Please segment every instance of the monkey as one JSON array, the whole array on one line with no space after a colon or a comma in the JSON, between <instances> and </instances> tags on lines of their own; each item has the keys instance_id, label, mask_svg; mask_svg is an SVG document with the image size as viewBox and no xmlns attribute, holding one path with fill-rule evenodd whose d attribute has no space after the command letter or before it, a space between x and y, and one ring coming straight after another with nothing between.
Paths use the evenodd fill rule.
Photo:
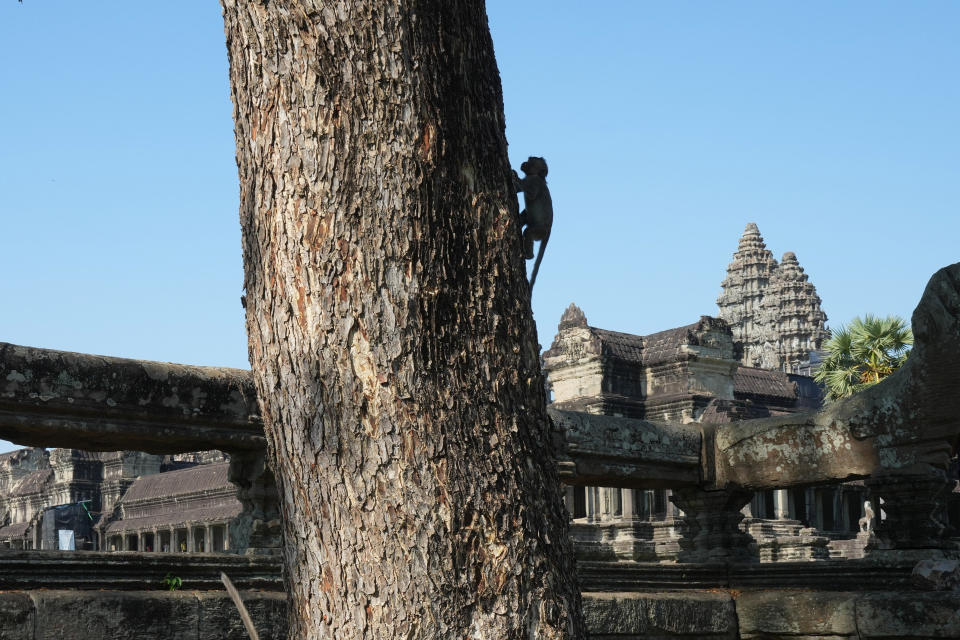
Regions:
<instances>
[{"instance_id":1,"label":"monkey","mask_svg":"<svg viewBox=\"0 0 960 640\"><path fill-rule=\"evenodd\" d=\"M519 215L520 227L527 227L522 231L523 250L525 259L529 260L534 258L533 246L535 241L541 241L530 280L530 290L532 291L551 231L553 222L553 210L551 197L546 181L548 169L544 158L530 156L527 161L521 164L521 169L525 175L521 180L514 170L514 179L516 190L524 194L525 208Z\"/></svg>"}]
</instances>

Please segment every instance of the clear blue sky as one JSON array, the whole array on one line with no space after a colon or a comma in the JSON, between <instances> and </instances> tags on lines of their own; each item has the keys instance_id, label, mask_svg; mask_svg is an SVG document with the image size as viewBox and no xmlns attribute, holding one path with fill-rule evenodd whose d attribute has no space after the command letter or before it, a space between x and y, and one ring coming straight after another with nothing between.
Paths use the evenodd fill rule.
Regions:
<instances>
[{"instance_id":1,"label":"clear blue sky","mask_svg":"<svg viewBox=\"0 0 960 640\"><path fill-rule=\"evenodd\" d=\"M503 83L511 161L517 167L529 154L547 157L557 220L533 298L541 342L547 347L565 305L576 300L594 326L643 334L693 322L702 314L715 314L720 283L746 223L755 220L776 257L793 250L816 286L834 326L865 312L909 316L932 272L960 259L960 3L949 1L692 2L673 0L600 3L498 0L487 5ZM0 1L0 214L3 224L0 240L0 341L84 352L201 364L245 367L238 195L225 43L217 1L81 2L74 0Z\"/></svg>"}]
</instances>

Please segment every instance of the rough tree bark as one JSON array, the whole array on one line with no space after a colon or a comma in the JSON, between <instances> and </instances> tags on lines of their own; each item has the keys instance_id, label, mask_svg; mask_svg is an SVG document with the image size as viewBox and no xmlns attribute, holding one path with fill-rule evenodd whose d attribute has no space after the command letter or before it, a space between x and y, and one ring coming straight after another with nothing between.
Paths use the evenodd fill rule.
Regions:
<instances>
[{"instance_id":1,"label":"rough tree bark","mask_svg":"<svg viewBox=\"0 0 960 640\"><path fill-rule=\"evenodd\" d=\"M548 453L548 422L506 148L501 90L483 0L321 0L294 2L223 0L237 141L250 356L282 502L292 636L298 638L582 638L580 600L556 471Z\"/></svg>"}]
</instances>

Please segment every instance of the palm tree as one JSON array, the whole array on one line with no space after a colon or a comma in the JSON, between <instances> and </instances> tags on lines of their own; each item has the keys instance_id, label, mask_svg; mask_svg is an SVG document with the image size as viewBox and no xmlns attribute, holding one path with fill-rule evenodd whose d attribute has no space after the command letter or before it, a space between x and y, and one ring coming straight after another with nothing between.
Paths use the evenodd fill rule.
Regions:
<instances>
[{"instance_id":1,"label":"palm tree","mask_svg":"<svg viewBox=\"0 0 960 640\"><path fill-rule=\"evenodd\" d=\"M880 318L868 313L862 319L857 317L848 326L837 329L825 345L827 355L813 378L826 386L829 400L846 397L878 382L901 366L909 354L909 347L913 342L913 334L903 319L895 316Z\"/></svg>"}]
</instances>

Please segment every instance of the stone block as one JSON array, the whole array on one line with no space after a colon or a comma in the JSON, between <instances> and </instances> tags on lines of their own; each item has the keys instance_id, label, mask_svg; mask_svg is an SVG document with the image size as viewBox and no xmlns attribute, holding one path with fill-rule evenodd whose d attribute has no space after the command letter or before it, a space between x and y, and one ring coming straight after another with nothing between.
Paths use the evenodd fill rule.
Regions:
<instances>
[{"instance_id":1,"label":"stone block","mask_svg":"<svg viewBox=\"0 0 960 640\"><path fill-rule=\"evenodd\" d=\"M912 580L919 588L938 591L945 590L955 590L960 589L960 561L953 559L928 559L920 561L914 568L912 574Z\"/></svg>"},{"instance_id":2,"label":"stone block","mask_svg":"<svg viewBox=\"0 0 960 640\"><path fill-rule=\"evenodd\" d=\"M196 592L199 605L199 640L245 639L248 637L239 613L233 602L225 592ZM287 636L287 608L285 593L242 591L241 595L261 640L285 640Z\"/></svg>"},{"instance_id":3,"label":"stone block","mask_svg":"<svg viewBox=\"0 0 960 640\"><path fill-rule=\"evenodd\" d=\"M155 640L159 638L175 638L179 640L196 640L199 620L197 599L193 592L173 592L43 591L32 594L36 605L36 625L35 638L39 640L71 638L94 638L105 640Z\"/></svg>"},{"instance_id":4,"label":"stone block","mask_svg":"<svg viewBox=\"0 0 960 640\"><path fill-rule=\"evenodd\" d=\"M33 637L35 621L35 613L33 601L27 594L12 592L0 592L0 640L31 640Z\"/></svg>"},{"instance_id":5,"label":"stone block","mask_svg":"<svg viewBox=\"0 0 960 640\"><path fill-rule=\"evenodd\" d=\"M650 639L687 638L734 639L738 637L735 611L731 595L721 593L691 590L677 593L583 593L584 615L591 640L646 638Z\"/></svg>"},{"instance_id":6,"label":"stone block","mask_svg":"<svg viewBox=\"0 0 960 640\"><path fill-rule=\"evenodd\" d=\"M741 593L736 602L736 610L739 623L740 637L744 640L757 639L772 640L782 638L811 638L824 639L857 638L855 607L857 594L844 592L753 591Z\"/></svg>"},{"instance_id":7,"label":"stone block","mask_svg":"<svg viewBox=\"0 0 960 640\"><path fill-rule=\"evenodd\" d=\"M960 638L960 592L916 592L884 593L872 592L859 596L856 607L856 618L861 640L908 640L942 638Z\"/></svg>"}]
</instances>

